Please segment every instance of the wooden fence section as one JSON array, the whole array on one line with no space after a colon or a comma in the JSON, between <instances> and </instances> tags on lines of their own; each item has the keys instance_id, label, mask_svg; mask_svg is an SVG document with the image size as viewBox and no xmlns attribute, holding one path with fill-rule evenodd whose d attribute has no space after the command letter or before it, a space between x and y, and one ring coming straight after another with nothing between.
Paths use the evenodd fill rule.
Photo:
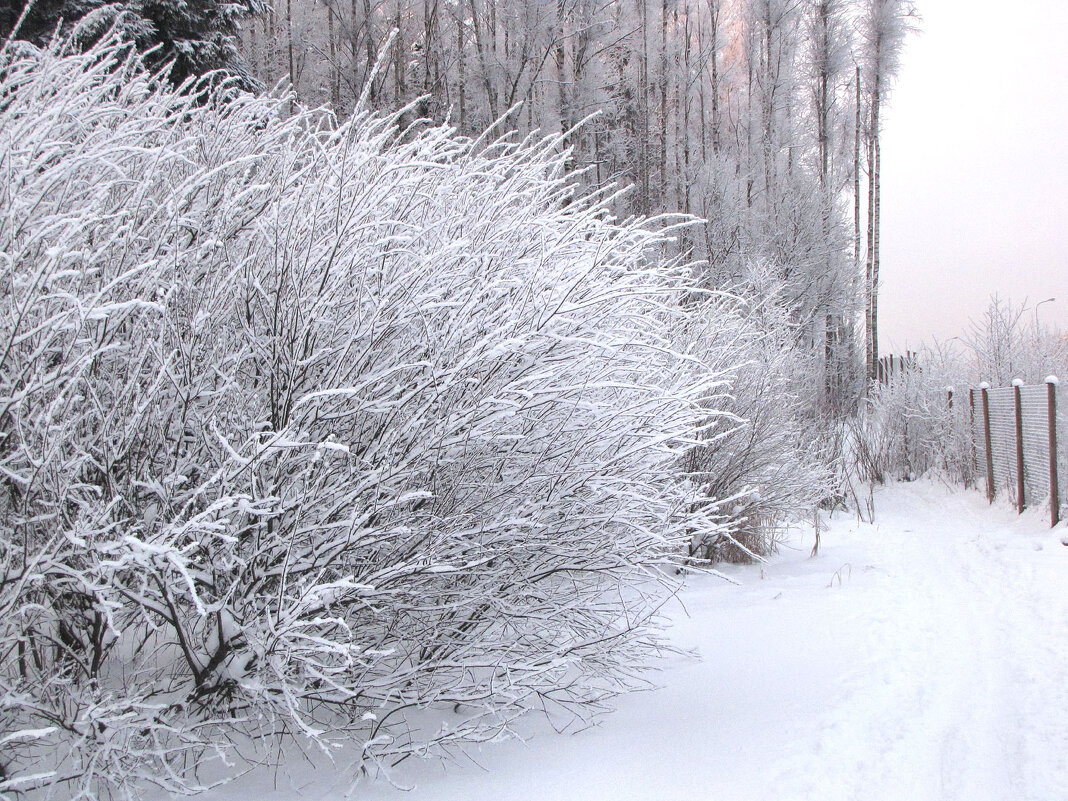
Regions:
<instances>
[{"instance_id":1,"label":"wooden fence section","mask_svg":"<svg viewBox=\"0 0 1068 801\"><path fill-rule=\"evenodd\" d=\"M1058 382L1052 375L1045 384L1028 386L1017 380L1011 387L992 388L985 384L969 392L969 411L972 431L973 457L977 475L985 475L986 495L991 502L1004 492L1021 513L1026 508L1049 500L1051 525L1056 525L1062 517L1061 503L1067 496L1065 482L1068 476L1068 438L1065 434L1065 415L1058 402Z\"/></svg>"},{"instance_id":2,"label":"wooden fence section","mask_svg":"<svg viewBox=\"0 0 1068 801\"><path fill-rule=\"evenodd\" d=\"M877 363L877 378L880 385L888 385L896 374L919 369L918 353L911 351L906 351L906 355L902 356L889 355L880 357Z\"/></svg>"}]
</instances>

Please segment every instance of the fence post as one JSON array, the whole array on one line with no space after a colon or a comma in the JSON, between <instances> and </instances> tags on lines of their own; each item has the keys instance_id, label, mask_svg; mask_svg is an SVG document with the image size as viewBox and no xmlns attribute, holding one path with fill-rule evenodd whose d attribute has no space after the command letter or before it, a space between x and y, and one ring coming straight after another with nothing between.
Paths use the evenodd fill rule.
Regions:
<instances>
[{"instance_id":1,"label":"fence post","mask_svg":"<svg viewBox=\"0 0 1068 801\"><path fill-rule=\"evenodd\" d=\"M1018 513L1022 513L1026 507L1025 495L1024 458L1023 433L1022 404L1021 389L1023 383L1022 379L1014 379L1012 383L1014 394L1014 402L1016 445L1016 479L1017 507Z\"/></svg>"},{"instance_id":2,"label":"fence post","mask_svg":"<svg viewBox=\"0 0 1068 801\"><path fill-rule=\"evenodd\" d=\"M980 385L982 400L986 459L987 487L987 496L988 502L993 503L995 496L995 491L992 448L990 421L989 390L989 384L984 382Z\"/></svg>"},{"instance_id":3,"label":"fence post","mask_svg":"<svg viewBox=\"0 0 1068 801\"><path fill-rule=\"evenodd\" d=\"M1058 377L1050 375L1046 378L1048 401L1049 468L1050 490L1051 526L1056 526L1060 519L1059 513L1060 509L1059 488L1057 438L1057 401L1056 392L1058 384Z\"/></svg>"}]
</instances>

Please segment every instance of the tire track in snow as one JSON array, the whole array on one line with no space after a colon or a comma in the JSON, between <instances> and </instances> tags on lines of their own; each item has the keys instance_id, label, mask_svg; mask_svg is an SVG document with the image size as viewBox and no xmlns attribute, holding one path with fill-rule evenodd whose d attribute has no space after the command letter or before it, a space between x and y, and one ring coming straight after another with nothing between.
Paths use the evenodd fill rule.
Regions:
<instances>
[{"instance_id":1,"label":"tire track in snow","mask_svg":"<svg viewBox=\"0 0 1068 801\"><path fill-rule=\"evenodd\" d=\"M1068 608L1053 584L1065 560L1035 560L1034 539L1020 534L1002 510L977 506L972 495L950 497L924 486L895 488L883 494L872 534L871 557L886 570L874 590L862 668L851 677L849 699L824 715L811 765L805 771L795 758L777 775L778 799L892 799L1052 801L1065 797L1065 755L1068 750L1068 694L1056 676L1068 667L1065 641Z\"/></svg>"}]
</instances>

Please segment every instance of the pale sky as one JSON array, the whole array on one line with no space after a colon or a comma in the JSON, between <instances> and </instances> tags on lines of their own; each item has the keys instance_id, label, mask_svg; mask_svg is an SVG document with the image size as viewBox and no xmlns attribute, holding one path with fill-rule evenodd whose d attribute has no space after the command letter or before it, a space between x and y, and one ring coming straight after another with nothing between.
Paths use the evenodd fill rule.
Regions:
<instances>
[{"instance_id":1,"label":"pale sky","mask_svg":"<svg viewBox=\"0 0 1068 801\"><path fill-rule=\"evenodd\" d=\"M1037 309L1042 321L1068 331L1068 0L918 0L923 32L909 39L900 75L886 115L882 153L883 193L880 335L883 353L914 349L934 338L944 341L963 332L985 309L992 293L1033 305L1052 296L1058 299Z\"/></svg>"}]
</instances>

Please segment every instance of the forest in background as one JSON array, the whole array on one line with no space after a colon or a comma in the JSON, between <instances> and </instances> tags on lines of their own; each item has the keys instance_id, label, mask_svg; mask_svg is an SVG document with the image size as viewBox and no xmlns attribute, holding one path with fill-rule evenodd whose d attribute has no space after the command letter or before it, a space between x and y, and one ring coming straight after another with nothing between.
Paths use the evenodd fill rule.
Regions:
<instances>
[{"instance_id":1,"label":"forest in background","mask_svg":"<svg viewBox=\"0 0 1068 801\"><path fill-rule=\"evenodd\" d=\"M612 206L619 215L695 214L705 222L679 236L679 249L700 264L702 286L778 298L788 307L795 343L819 355L823 410L851 410L878 360L880 114L895 76L904 42L919 20L913 4L899 0L670 0L629 2L456 0L354 0L350 3L286 0L246 24L241 40L248 68L267 85L289 82L303 101L349 112L364 92L372 108L407 109L406 119L446 120L463 135L477 136L504 115L500 130L559 132L572 152L570 164L587 187L631 186ZM373 71L381 47L396 31L378 72Z\"/></svg>"}]
</instances>

